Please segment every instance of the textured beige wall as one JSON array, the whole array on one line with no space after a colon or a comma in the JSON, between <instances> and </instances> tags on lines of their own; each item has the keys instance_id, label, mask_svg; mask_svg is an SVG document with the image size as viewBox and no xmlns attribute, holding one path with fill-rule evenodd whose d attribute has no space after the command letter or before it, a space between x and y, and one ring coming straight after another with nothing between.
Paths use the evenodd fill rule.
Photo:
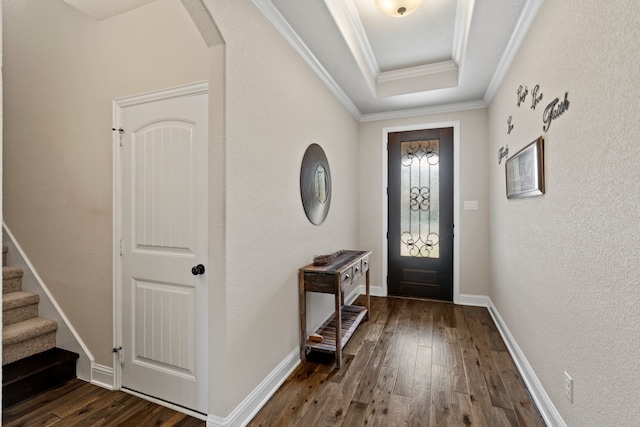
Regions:
<instances>
[{"instance_id":1,"label":"textured beige wall","mask_svg":"<svg viewBox=\"0 0 640 427\"><path fill-rule=\"evenodd\" d=\"M212 291L226 299L224 342L225 349L226 379L223 384L213 383L212 413L224 417L246 398L299 344L298 285L296 269L311 262L313 256L357 246L357 217L358 123L335 98L294 50L249 0L205 1L225 41L225 94L226 242L226 289L222 291L214 285ZM333 194L328 217L322 225L316 226L307 221L300 198L299 175L303 154L310 143L319 143L326 152L332 175ZM310 295L308 299L309 325L317 323L333 311L333 300L327 296Z\"/></svg>"},{"instance_id":2,"label":"textured beige wall","mask_svg":"<svg viewBox=\"0 0 640 427\"><path fill-rule=\"evenodd\" d=\"M487 295L489 283L488 223L489 219L488 192L488 146L487 109L479 109L459 112L362 123L360 127L358 156L360 163L358 196L359 204L359 246L373 251L371 265L371 280L373 286L382 287L386 280L383 276L383 250L382 243L387 227L386 221L383 217L383 206L387 206L384 190L387 184L383 175L383 165L387 160L387 154L382 145L383 128L460 121L460 166L459 185L460 223L455 225L456 242L460 249L460 294ZM478 200L479 211L464 211L462 207L465 200Z\"/></svg>"},{"instance_id":3,"label":"textured beige wall","mask_svg":"<svg viewBox=\"0 0 640 427\"><path fill-rule=\"evenodd\" d=\"M181 3L171 0L163 0L99 23L59 0L8 0L2 2L4 17L4 42L5 122L4 171L5 221L99 364L110 366L113 340L112 295L112 102L115 98L207 79L207 49Z\"/></svg>"},{"instance_id":4,"label":"textured beige wall","mask_svg":"<svg viewBox=\"0 0 640 427\"><path fill-rule=\"evenodd\" d=\"M640 176L639 120L640 104L640 9L635 1L566 0L545 2L517 56L490 107L491 277L490 296L566 424L572 426L636 426L640 417L638 367L640 348ZM494 159L499 148L508 143L511 155L541 134L545 137L546 194L540 197L508 201L505 196L504 165L499 166ZM564 98L565 91L569 93L570 108L544 134L542 118L546 105L557 97ZM516 108L516 88L526 84L531 89L539 83L544 97L534 112L530 107L531 94L524 107ZM573 377L575 385L574 404L563 396L563 374L565 370ZM507 119L512 114L515 128L507 136Z\"/></svg>"}]
</instances>

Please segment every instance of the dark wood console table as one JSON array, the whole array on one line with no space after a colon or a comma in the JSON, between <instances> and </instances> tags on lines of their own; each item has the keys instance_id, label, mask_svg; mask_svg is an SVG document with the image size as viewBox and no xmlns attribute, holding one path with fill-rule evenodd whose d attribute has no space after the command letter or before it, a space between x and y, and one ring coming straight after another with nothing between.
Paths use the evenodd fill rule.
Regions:
<instances>
[{"instance_id":1,"label":"dark wood console table","mask_svg":"<svg viewBox=\"0 0 640 427\"><path fill-rule=\"evenodd\" d=\"M368 320L370 308L369 256L372 251L359 251L347 250L341 254L330 264L319 266L311 264L299 269L300 337L300 355L303 363L306 359L307 350L316 350L335 353L336 365L339 369L342 365L342 350L356 329L363 319ZM315 333L323 337L322 342L312 342L307 339L306 322L306 292L330 293L335 295L335 314L319 328ZM365 307L348 305L343 305L344 291L357 278L364 273L366 274L366 298Z\"/></svg>"}]
</instances>

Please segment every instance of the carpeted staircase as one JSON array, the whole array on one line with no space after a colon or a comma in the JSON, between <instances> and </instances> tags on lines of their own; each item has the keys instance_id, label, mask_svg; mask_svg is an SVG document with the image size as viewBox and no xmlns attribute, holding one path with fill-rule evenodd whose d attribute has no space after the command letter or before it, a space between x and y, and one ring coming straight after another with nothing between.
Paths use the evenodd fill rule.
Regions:
<instances>
[{"instance_id":1,"label":"carpeted staircase","mask_svg":"<svg viewBox=\"0 0 640 427\"><path fill-rule=\"evenodd\" d=\"M58 327L56 321L38 317L39 295L22 290L23 269L6 266L7 247L3 245L3 292L2 296L3 314L2 347L3 391L2 395L3 407L7 407L35 394L63 383L76 377L75 369L77 354L56 348L56 331Z\"/></svg>"}]
</instances>

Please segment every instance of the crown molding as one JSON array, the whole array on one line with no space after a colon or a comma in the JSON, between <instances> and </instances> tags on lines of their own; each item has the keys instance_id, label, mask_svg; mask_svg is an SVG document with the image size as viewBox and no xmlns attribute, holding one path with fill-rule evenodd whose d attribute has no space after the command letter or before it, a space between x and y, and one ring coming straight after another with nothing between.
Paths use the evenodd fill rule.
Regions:
<instances>
[{"instance_id":1,"label":"crown molding","mask_svg":"<svg viewBox=\"0 0 640 427\"><path fill-rule=\"evenodd\" d=\"M357 64L360 71L372 94L376 96L376 79L380 72L379 68L358 14L355 5L352 0L325 0L325 3Z\"/></svg>"},{"instance_id":2,"label":"crown molding","mask_svg":"<svg viewBox=\"0 0 640 427\"><path fill-rule=\"evenodd\" d=\"M399 80L417 77L421 77L443 72L455 71L459 70L457 66L453 61L449 60L436 63L406 68L380 73L376 82L380 83Z\"/></svg>"},{"instance_id":3,"label":"crown molding","mask_svg":"<svg viewBox=\"0 0 640 427\"><path fill-rule=\"evenodd\" d=\"M398 119L426 115L430 115L462 111L485 108L489 105L482 100L439 105L434 106L411 109L400 110L378 113L363 114L359 121L362 122L368 122L393 119Z\"/></svg>"},{"instance_id":4,"label":"crown molding","mask_svg":"<svg viewBox=\"0 0 640 427\"><path fill-rule=\"evenodd\" d=\"M263 14L267 19L298 53L312 69L316 74L352 115L359 120L362 115L360 111L342 89L335 81L298 35L269 0L251 0L254 4Z\"/></svg>"},{"instance_id":5,"label":"crown molding","mask_svg":"<svg viewBox=\"0 0 640 427\"><path fill-rule=\"evenodd\" d=\"M460 11L456 13L456 20L455 24L453 45L452 60L458 67L458 75L461 76L465 58L473 12L475 3L475 0L458 0L457 7Z\"/></svg>"},{"instance_id":6,"label":"crown molding","mask_svg":"<svg viewBox=\"0 0 640 427\"><path fill-rule=\"evenodd\" d=\"M487 104L490 104L520 48L536 16L544 1L545 0L527 0L525 6L512 35L490 82L485 93L484 100Z\"/></svg>"}]
</instances>

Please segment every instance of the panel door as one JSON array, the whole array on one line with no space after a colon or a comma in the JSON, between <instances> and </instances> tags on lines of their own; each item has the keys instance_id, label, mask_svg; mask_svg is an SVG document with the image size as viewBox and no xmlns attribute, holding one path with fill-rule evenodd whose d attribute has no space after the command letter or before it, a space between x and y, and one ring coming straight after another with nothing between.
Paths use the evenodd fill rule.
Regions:
<instances>
[{"instance_id":1,"label":"panel door","mask_svg":"<svg viewBox=\"0 0 640 427\"><path fill-rule=\"evenodd\" d=\"M388 290L390 295L416 297L452 301L453 293L453 128L435 129L390 133L388 139L388 222Z\"/></svg>"},{"instance_id":2,"label":"panel door","mask_svg":"<svg viewBox=\"0 0 640 427\"><path fill-rule=\"evenodd\" d=\"M122 249L122 337L124 360L121 371L122 387L206 414L208 409L207 326L207 209L207 94L198 94L126 106L122 110ZM201 272L191 270L201 263L205 272Z\"/></svg>"}]
</instances>

